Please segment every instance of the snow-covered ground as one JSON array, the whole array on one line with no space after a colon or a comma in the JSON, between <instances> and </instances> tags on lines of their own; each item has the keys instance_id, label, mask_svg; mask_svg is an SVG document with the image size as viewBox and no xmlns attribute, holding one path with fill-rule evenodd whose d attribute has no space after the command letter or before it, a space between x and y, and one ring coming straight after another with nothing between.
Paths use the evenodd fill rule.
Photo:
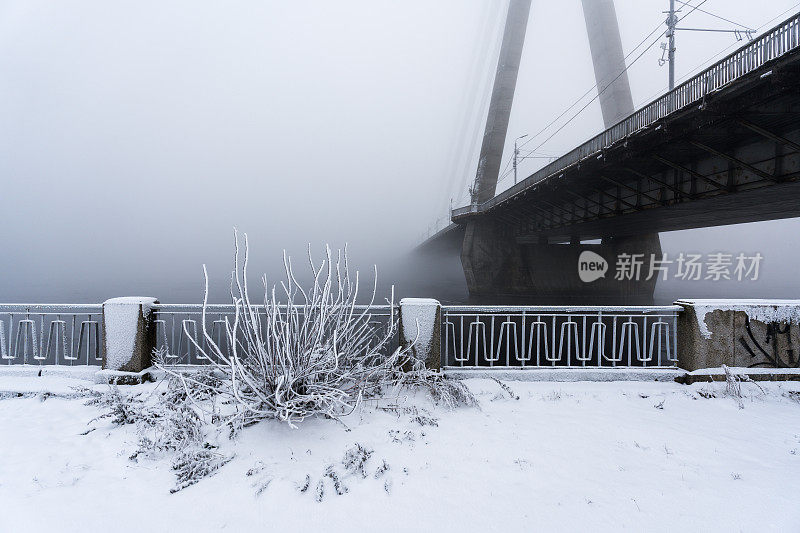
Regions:
<instances>
[{"instance_id":1,"label":"snow-covered ground","mask_svg":"<svg viewBox=\"0 0 800 533\"><path fill-rule=\"evenodd\" d=\"M128 460L139 440L133 426L114 427L106 420L89 422L101 412L78 398L30 396L14 397L0 393L0 531L138 531L620 531L800 531L800 383L761 383L764 393L748 383L742 410L735 399L723 396L725 383L685 385L645 382L578 383L508 382L519 400L512 399L493 380L468 380L482 408L448 411L420 397L400 400L429 410L423 414L439 423L365 407L345 420L351 431L332 421L311 420L294 430L281 423L262 423L244 430L236 442L227 445L237 456L214 476L174 494L169 493L175 482L168 458ZM348 493L337 496L330 479L322 477L329 464L342 473L341 457L357 443L372 450L366 478L356 475L342 479ZM32 378L0 378L0 390L68 391L69 379L51 378L46 388ZM313 492L323 478L325 497L318 503ZM308 474L311 487L304 494L298 490ZM375 477L384 460L390 469Z\"/></svg>"}]
</instances>

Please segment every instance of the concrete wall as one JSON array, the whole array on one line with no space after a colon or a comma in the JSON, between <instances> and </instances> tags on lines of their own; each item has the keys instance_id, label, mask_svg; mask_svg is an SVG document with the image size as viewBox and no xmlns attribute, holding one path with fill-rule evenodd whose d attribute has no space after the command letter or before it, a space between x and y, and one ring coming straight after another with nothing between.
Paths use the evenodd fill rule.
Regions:
<instances>
[{"instance_id":1,"label":"concrete wall","mask_svg":"<svg viewBox=\"0 0 800 533\"><path fill-rule=\"evenodd\" d=\"M719 367L724 364L733 367L800 368L800 301L784 300L769 301L759 300L680 300L675 303L685 308L678 321L678 363L681 368L688 370Z\"/></svg>"}]
</instances>

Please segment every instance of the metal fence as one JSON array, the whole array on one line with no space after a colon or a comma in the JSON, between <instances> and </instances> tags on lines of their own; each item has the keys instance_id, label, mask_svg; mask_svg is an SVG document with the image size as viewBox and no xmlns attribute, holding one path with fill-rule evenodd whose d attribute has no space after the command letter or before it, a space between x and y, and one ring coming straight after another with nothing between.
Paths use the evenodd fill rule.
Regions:
<instances>
[{"instance_id":1,"label":"metal fence","mask_svg":"<svg viewBox=\"0 0 800 533\"><path fill-rule=\"evenodd\" d=\"M202 305L158 304L153 307L157 350L163 351L167 362L178 364L205 364L209 363L197 346L208 354L209 343L202 330ZM225 355L231 355L231 347L228 333L233 324L236 308L231 304L225 305L208 305L206 312L206 332ZM370 307L357 305L353 309L360 314L369 308L367 315L369 326L376 343L384 337L390 324L390 319L396 319L398 312L397 306L382 305ZM266 320L265 307L257 304L254 308L259 320ZM244 339L242 334L237 337L237 346L240 346ZM397 346L397 339L393 339L390 348ZM303 312L302 307L297 307L299 313Z\"/></svg>"},{"instance_id":2,"label":"metal fence","mask_svg":"<svg viewBox=\"0 0 800 533\"><path fill-rule=\"evenodd\" d=\"M6 364L67 365L100 365L102 361L102 305L6 304L0 306L0 363Z\"/></svg>"},{"instance_id":3,"label":"metal fence","mask_svg":"<svg viewBox=\"0 0 800 533\"><path fill-rule=\"evenodd\" d=\"M471 368L500 367L535 367L588 368L629 367L674 368L677 364L677 315L683 309L679 306L635 307L532 307L444 306L442 310L442 361L444 367Z\"/></svg>"},{"instance_id":4,"label":"metal fence","mask_svg":"<svg viewBox=\"0 0 800 533\"><path fill-rule=\"evenodd\" d=\"M39 365L101 365L103 334L102 305L42 304L0 304L0 363L8 365L28 364ZM202 305L158 304L152 308L156 337L156 348L164 351L168 362L179 364L202 364L207 363L190 337L205 351L209 345L202 331ZM207 309L206 328L211 338L228 355L231 349L226 331L232 325L235 312L234 305L209 305ZM397 306L380 305L369 307L368 322L376 342L384 336L390 324L390 318L396 319L398 314ZM266 318L263 306L254 306L260 319ZM360 314L368 306L355 306L354 310ZM390 347L396 347L398 340L394 338Z\"/></svg>"},{"instance_id":5,"label":"metal fence","mask_svg":"<svg viewBox=\"0 0 800 533\"><path fill-rule=\"evenodd\" d=\"M526 188L563 171L567 168L599 153L604 149L642 129L651 126L659 120L687 106L701 101L709 94L748 74L757 70L776 59L800 48L800 12L713 65L608 129L539 170L523 181L502 192L481 206L471 205L451 210L451 218L479 211L486 205L495 205L515 195Z\"/></svg>"},{"instance_id":6,"label":"metal fence","mask_svg":"<svg viewBox=\"0 0 800 533\"><path fill-rule=\"evenodd\" d=\"M497 367L675 367L677 360L677 314L683 309L678 306L634 307L597 307L443 306L442 311L442 362L445 367L470 368ZM0 304L0 362L7 364L66 365L100 365L102 361L102 305ZM197 345L205 350L209 344L202 331L202 306L159 304L152 309L157 348L163 351L168 362L179 364L207 364ZM206 317L206 330L213 341L228 355L231 351L228 332L235 313L234 305L208 305ZM368 322L376 342L384 336L391 321L397 319L399 308L385 305L369 307ZM267 320L264 306L254 306L260 320ZM394 336L390 348L395 348L399 340ZM366 311L367 306L355 306L358 312Z\"/></svg>"}]
</instances>

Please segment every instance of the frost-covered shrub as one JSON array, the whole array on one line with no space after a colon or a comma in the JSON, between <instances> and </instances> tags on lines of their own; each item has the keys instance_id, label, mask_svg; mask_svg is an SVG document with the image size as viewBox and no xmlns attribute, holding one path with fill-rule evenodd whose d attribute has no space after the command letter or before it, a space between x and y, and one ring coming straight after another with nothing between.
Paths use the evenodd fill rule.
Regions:
<instances>
[{"instance_id":1,"label":"frost-covered shrub","mask_svg":"<svg viewBox=\"0 0 800 533\"><path fill-rule=\"evenodd\" d=\"M169 492L174 493L194 484L206 477L212 475L219 469L230 461L233 457L224 455L216 451L212 447L207 446L200 448L190 448L182 451L174 457L172 464L172 468L176 475L177 479L176 486Z\"/></svg>"},{"instance_id":2,"label":"frost-covered shrub","mask_svg":"<svg viewBox=\"0 0 800 533\"><path fill-rule=\"evenodd\" d=\"M520 399L518 395L513 391L510 386L502 382L496 378L492 377L491 379L497 383L500 387L511 399L518 400Z\"/></svg>"},{"instance_id":3,"label":"frost-covered shrub","mask_svg":"<svg viewBox=\"0 0 800 533\"><path fill-rule=\"evenodd\" d=\"M268 287L264 278L263 305L252 304L247 284L248 242L245 234L243 258L239 248L239 237L235 234L236 244L231 292L235 311L234 316L225 320L225 343L218 344L208 330L207 317L208 277L204 266L205 288L202 321L202 341L196 340L186 332L200 354L222 378L219 383L209 383L204 390L217 395L233 408L219 414L225 422L241 427L266 419L279 419L292 425L310 416L322 416L337 419L350 412L364 399L380 397L393 386L421 386L429 390L435 401L451 406L476 404L475 400L463 384L444 380L441 374L429 371L404 348L390 349L398 324L392 315L383 331L375 330L374 306L377 287L376 271L369 305L362 308L356 306L360 285L358 272L351 276L346 251L334 254L327 247L325 258L316 264L309 251L308 262L313 282L306 290L297 282L291 260L284 254L286 280L278 286ZM161 362L156 364L180 380L194 381L195 391L202 383ZM191 398L194 393L187 385L186 390ZM394 304L393 290L389 303Z\"/></svg>"},{"instance_id":4,"label":"frost-covered shrub","mask_svg":"<svg viewBox=\"0 0 800 533\"><path fill-rule=\"evenodd\" d=\"M326 495L326 486L333 487L333 494L340 496L347 494L350 490L344 481L349 480L363 481L368 479L377 480L384 479L384 488L388 494L391 484L391 479L386 477L391 466L382 458L381 463L374 472L374 474L370 474L372 467L368 464L373 456L375 451L359 443L355 443L352 447L346 450L341 461L341 467L335 464L327 464L319 480L313 485L311 475L306 475L304 480L296 485L297 489L300 493L306 493L314 486L313 494L316 501L321 503Z\"/></svg>"},{"instance_id":5,"label":"frost-covered shrub","mask_svg":"<svg viewBox=\"0 0 800 533\"><path fill-rule=\"evenodd\" d=\"M386 472L390 470L390 465L384 460L383 459L382 463L376 470L373 477L376 479L379 479L384 476Z\"/></svg>"},{"instance_id":6,"label":"frost-covered shrub","mask_svg":"<svg viewBox=\"0 0 800 533\"><path fill-rule=\"evenodd\" d=\"M366 464L374 452L373 450L366 448L360 444L356 443L356 445L346 451L342 463L346 471L350 474L358 474L363 478L367 478Z\"/></svg>"},{"instance_id":7,"label":"frost-covered shrub","mask_svg":"<svg viewBox=\"0 0 800 533\"><path fill-rule=\"evenodd\" d=\"M723 364L722 368L725 374L726 382L725 395L734 399L737 403L739 409L744 409L744 396L742 387L742 383L748 383L753 384L764 395L764 390L754 381L748 375L737 375L732 372L728 366Z\"/></svg>"},{"instance_id":8,"label":"frost-covered shrub","mask_svg":"<svg viewBox=\"0 0 800 533\"><path fill-rule=\"evenodd\" d=\"M192 371L167 363L166 350L154 354L155 365L166 371L169 379L149 395L124 395L115 386L106 394L94 394L89 401L108 410L100 418L110 418L116 425L135 424L141 440L131 460L170 452L177 481L174 492L189 486L223 467L231 458L210 442L221 432L232 438L239 429L269 418L293 424L315 415L341 421L340 417L353 411L362 401L398 397L401 389L419 388L428 392L435 403L451 407L477 405L477 400L462 382L447 380L441 373L429 370L405 348L390 349L398 326L392 315L381 332L373 326L377 279L373 285L369 306L356 307L359 290L359 275L350 276L346 253L333 254L326 248L326 258L317 265L308 255L314 284L306 290L297 283L290 259L284 256L287 280L278 287L265 288L263 305L251 304L247 284L248 248L246 235L241 265L238 236L232 282L234 316L224 321L224 344L210 335L207 322L208 277L206 273L201 340L185 332L201 356L210 362L204 371ZM342 477L368 478L366 465L373 452L359 445L345 453L343 472L331 464L315 485L309 475L298 487L299 492L313 492L318 502L324 498L326 482L332 485L336 495L348 492ZM420 415L414 407L411 418L421 426L438 426L436 418ZM259 495L271 484L271 476L259 476L254 485ZM385 462L375 473L375 479L383 476L389 466ZM392 480L385 480L384 489L389 492ZM252 469L247 475L259 473Z\"/></svg>"},{"instance_id":9,"label":"frost-covered shrub","mask_svg":"<svg viewBox=\"0 0 800 533\"><path fill-rule=\"evenodd\" d=\"M102 414L89 422L103 419L109 419L115 425L121 425L134 424L139 420L142 409L142 401L138 395L125 395L121 393L116 384L110 386L108 392L104 393L98 392L87 388L82 390L90 397L84 404L94 406L107 410Z\"/></svg>"},{"instance_id":10,"label":"frost-covered shrub","mask_svg":"<svg viewBox=\"0 0 800 533\"><path fill-rule=\"evenodd\" d=\"M427 391L435 403L451 409L458 407L477 407L479 402L472 392L460 381L446 378L443 374L425 368L421 362L415 361L414 368L397 376L398 382L404 385L418 387Z\"/></svg>"},{"instance_id":11,"label":"frost-covered shrub","mask_svg":"<svg viewBox=\"0 0 800 533\"><path fill-rule=\"evenodd\" d=\"M135 425L139 438L138 446L129 458L136 462L142 457L156 457L165 454L172 455L172 467L178 481L171 492L175 492L187 487L212 474L232 458L221 453L216 445L209 443L208 432L216 427L202 416L211 412L211 421L214 422L215 398L207 393L208 384L215 382L213 377L203 373L195 375L192 381L183 381L172 377L167 381L165 390L157 390L150 394L124 394L116 385L112 385L107 392L86 391L90 397L86 403L106 410L92 421L108 419L115 425ZM195 402L192 397L201 398L205 395L206 400L201 404Z\"/></svg>"}]
</instances>

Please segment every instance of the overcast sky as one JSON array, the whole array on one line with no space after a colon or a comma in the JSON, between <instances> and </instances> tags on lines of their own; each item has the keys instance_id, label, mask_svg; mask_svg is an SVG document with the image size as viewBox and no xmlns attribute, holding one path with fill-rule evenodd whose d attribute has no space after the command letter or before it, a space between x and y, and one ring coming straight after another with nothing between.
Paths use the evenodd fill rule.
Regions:
<instances>
[{"instance_id":1,"label":"overcast sky","mask_svg":"<svg viewBox=\"0 0 800 533\"><path fill-rule=\"evenodd\" d=\"M341 246L347 241L357 264L376 262L390 271L395 258L410 247L447 202L443 187L463 160L457 148L474 140L469 120L480 106L487 52L496 48L496 31L506 5L504 0L173 1L72 1L0 0L0 301L98 301L123 294L153 295L164 301L197 301L203 263L208 263L213 281L224 289L230 265L233 225L250 234L254 268L274 274L283 248L301 255L307 243ZM595 84L580 0L534 1L508 137L536 133ZM706 249L708 242L731 251L762 251L773 286L798 287L786 250L786 232L796 235L800 224L796 220L662 235L665 250ZM616 0L625 53L663 21L667 0ZM693 73L716 53L737 46L730 34L685 32L678 35L677 77ZM708 0L703 8L756 28L796 4L791 0ZM662 52L656 43L629 71L636 106L649 102L666 88L667 69L656 64ZM541 149L548 154L559 155L602 130L600 108L596 102ZM731 25L696 12L691 25L725 28ZM521 171L530 174L543 160L529 160Z\"/></svg>"}]
</instances>

